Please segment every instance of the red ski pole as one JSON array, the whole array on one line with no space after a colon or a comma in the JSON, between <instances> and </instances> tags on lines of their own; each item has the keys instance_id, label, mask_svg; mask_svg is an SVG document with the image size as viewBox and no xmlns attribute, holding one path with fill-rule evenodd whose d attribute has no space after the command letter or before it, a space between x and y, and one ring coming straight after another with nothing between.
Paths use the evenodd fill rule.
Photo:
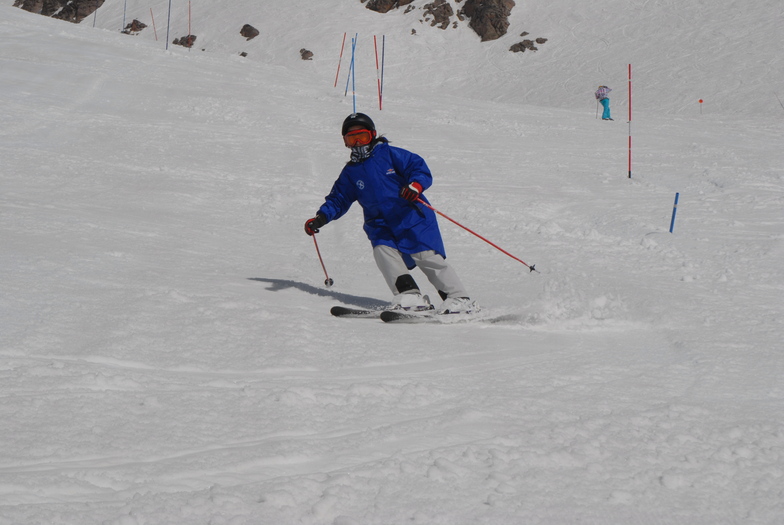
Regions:
<instances>
[{"instance_id":1,"label":"red ski pole","mask_svg":"<svg viewBox=\"0 0 784 525\"><path fill-rule=\"evenodd\" d=\"M431 206L420 198L417 198L417 201L441 216L479 238L511 258L521 263L528 268L532 272L541 273L535 269L535 265L529 265L522 260L506 251L501 248L487 239L468 228Z\"/></svg>"},{"instance_id":2,"label":"red ski pole","mask_svg":"<svg viewBox=\"0 0 784 525\"><path fill-rule=\"evenodd\" d=\"M325 283L326 287L330 287L335 283L329 276L325 267L317 242L315 233L312 236L317 254L323 270L326 276Z\"/></svg>"}]
</instances>

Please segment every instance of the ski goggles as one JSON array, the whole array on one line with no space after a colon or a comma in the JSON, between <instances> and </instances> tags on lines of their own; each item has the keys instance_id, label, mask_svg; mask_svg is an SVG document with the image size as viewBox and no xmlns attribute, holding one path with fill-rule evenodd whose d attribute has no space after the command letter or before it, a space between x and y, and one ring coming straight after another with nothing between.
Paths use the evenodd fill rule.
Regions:
<instances>
[{"instance_id":1,"label":"ski goggles","mask_svg":"<svg viewBox=\"0 0 784 525\"><path fill-rule=\"evenodd\" d=\"M376 135L373 131L366 129L359 129L347 132L344 136L344 144L348 147L363 146L369 144Z\"/></svg>"}]
</instances>

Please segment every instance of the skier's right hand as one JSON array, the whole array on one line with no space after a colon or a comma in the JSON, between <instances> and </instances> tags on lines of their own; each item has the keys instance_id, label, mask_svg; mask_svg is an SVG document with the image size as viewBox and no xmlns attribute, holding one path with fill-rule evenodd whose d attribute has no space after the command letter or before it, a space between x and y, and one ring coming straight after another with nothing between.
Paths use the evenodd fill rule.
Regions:
<instances>
[{"instance_id":1,"label":"skier's right hand","mask_svg":"<svg viewBox=\"0 0 784 525\"><path fill-rule=\"evenodd\" d=\"M326 217L322 214L319 213L314 217L306 221L304 229L307 235L311 236L319 232L320 227L324 226L327 222Z\"/></svg>"}]
</instances>

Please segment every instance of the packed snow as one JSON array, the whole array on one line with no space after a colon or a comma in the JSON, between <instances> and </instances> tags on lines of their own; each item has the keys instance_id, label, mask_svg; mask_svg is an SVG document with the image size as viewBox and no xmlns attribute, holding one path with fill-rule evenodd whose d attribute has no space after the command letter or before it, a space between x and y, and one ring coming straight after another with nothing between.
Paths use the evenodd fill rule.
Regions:
<instances>
[{"instance_id":1,"label":"packed snow","mask_svg":"<svg viewBox=\"0 0 784 525\"><path fill-rule=\"evenodd\" d=\"M192 1L193 49L165 44L168 2L109 1L79 26L27 13L5 0L0 8L0 287L0 524L210 525L573 524L784 524L784 62L781 51L784 7L780 0L691 2L656 0L517 2L506 37L483 44L464 22L444 31L419 21L422 11L373 14L357 0ZM450 261L490 320L408 325L332 317L330 306L381 307L391 299L365 238L358 207L316 235L331 288L303 222L314 214L348 157L340 137L340 123L357 105L393 144L422 154L435 175L427 196L438 210L539 270L538 274L448 220L439 219ZM601 83L611 86L612 123L597 119L593 92ZM188 35L187 2L176 1L169 39ZM523 31L549 40L535 52L510 53ZM379 110L374 34L384 65L383 110ZM139 36L121 34L123 16L149 24ZM356 90L346 89L354 35ZM262 33L249 42L238 34L246 22ZM414 274L426 294L437 296L420 272ZM632 177L628 176L628 135L632 135ZM673 231L669 231L676 192L680 196ZM311 62L299 59L302 47L315 53ZM632 65L630 122L628 64Z\"/></svg>"}]
</instances>

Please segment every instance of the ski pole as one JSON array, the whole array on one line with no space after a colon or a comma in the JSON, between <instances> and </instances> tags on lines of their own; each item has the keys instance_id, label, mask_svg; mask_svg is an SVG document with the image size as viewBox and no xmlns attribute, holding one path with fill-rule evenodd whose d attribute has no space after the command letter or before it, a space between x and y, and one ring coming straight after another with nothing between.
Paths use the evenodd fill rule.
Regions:
<instances>
[{"instance_id":1,"label":"ski pole","mask_svg":"<svg viewBox=\"0 0 784 525\"><path fill-rule=\"evenodd\" d=\"M511 258L521 263L528 268L529 268L530 272L534 272L541 273L535 269L535 265L529 265L522 260L506 251L501 248L484 237L480 235L431 206L420 198L417 198L417 201L441 216L479 238Z\"/></svg>"},{"instance_id":2,"label":"ski pole","mask_svg":"<svg viewBox=\"0 0 784 525\"><path fill-rule=\"evenodd\" d=\"M325 267L317 242L315 233L312 236L317 254L323 270L326 276L325 283L326 287L330 287L335 283L329 276Z\"/></svg>"}]
</instances>

